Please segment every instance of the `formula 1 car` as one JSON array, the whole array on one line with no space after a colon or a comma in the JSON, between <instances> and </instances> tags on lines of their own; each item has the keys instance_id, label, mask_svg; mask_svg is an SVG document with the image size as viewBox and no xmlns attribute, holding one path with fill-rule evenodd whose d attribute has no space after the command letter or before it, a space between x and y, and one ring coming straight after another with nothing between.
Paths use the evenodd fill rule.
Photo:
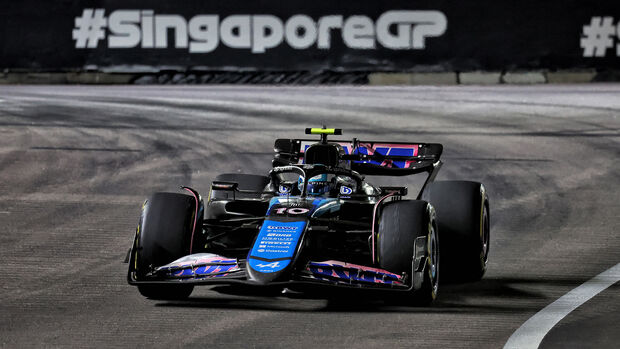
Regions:
<instances>
[{"instance_id":1,"label":"formula 1 car","mask_svg":"<svg viewBox=\"0 0 620 349\"><path fill-rule=\"evenodd\" d=\"M322 128L306 129L306 134L320 134L320 141L304 139L276 139L272 171L267 176L244 174L221 174L212 183L206 204L196 190L181 186L186 193L155 193L144 202L133 245L128 254L128 283L136 286L143 296L153 299L182 299L188 297L196 285L219 284L237 284L271 287L302 292L328 288L343 288L385 291L416 304L429 305L438 295L440 260L442 274L461 280L478 280L486 271L489 249L489 202L485 188L481 183L464 181L434 181L442 163L440 159L443 148L441 144L329 140L327 135L342 135L342 130ZM416 198L405 200L408 188L375 186L365 181L364 175L387 176L403 176L426 172L426 179Z\"/></svg>"}]
</instances>

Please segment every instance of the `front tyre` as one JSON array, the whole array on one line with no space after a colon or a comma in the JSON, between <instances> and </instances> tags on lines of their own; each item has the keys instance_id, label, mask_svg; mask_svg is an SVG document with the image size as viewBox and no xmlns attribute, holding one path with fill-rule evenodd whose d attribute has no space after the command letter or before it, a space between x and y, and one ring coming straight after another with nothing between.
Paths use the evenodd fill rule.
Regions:
<instances>
[{"instance_id":1,"label":"front tyre","mask_svg":"<svg viewBox=\"0 0 620 349\"><path fill-rule=\"evenodd\" d=\"M439 283L439 268L440 262L438 230L436 225L434 208L425 201L407 201L391 201L383 206L379 222L377 242L377 254L379 266L383 269L396 273L406 273L419 282L413 289L408 301L412 301L414 305L428 306L437 298ZM418 237L425 237L424 255L418 257L422 258L417 266L414 254L415 248L415 242Z\"/></svg>"},{"instance_id":2,"label":"front tyre","mask_svg":"<svg viewBox=\"0 0 620 349\"><path fill-rule=\"evenodd\" d=\"M137 232L137 246L135 254L136 277L138 281L146 279L146 275L155 268L169 263L190 253L190 246L196 223L196 203L193 197L177 193L155 193L145 202ZM147 284L138 286L139 292L146 298L168 300L188 298L193 289L193 285L178 284Z\"/></svg>"}]
</instances>

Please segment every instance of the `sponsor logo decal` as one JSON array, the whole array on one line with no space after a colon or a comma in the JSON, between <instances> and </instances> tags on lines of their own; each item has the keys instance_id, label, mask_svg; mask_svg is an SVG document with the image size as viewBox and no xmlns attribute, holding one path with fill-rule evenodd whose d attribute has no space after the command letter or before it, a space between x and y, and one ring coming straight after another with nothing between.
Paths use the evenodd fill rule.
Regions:
<instances>
[{"instance_id":1,"label":"sponsor logo decal","mask_svg":"<svg viewBox=\"0 0 620 349\"><path fill-rule=\"evenodd\" d=\"M291 192L291 188L288 186L284 185L280 185L279 188L279 193L282 194L289 194Z\"/></svg>"},{"instance_id":2,"label":"sponsor logo decal","mask_svg":"<svg viewBox=\"0 0 620 349\"><path fill-rule=\"evenodd\" d=\"M352 194L352 188L345 186L341 186L340 190L340 194L343 195L348 195Z\"/></svg>"},{"instance_id":3,"label":"sponsor logo decal","mask_svg":"<svg viewBox=\"0 0 620 349\"><path fill-rule=\"evenodd\" d=\"M297 227L293 226L278 226L270 225L266 227L271 230L289 230L293 231L297 229ZM267 234L270 235L277 235L275 234Z\"/></svg>"},{"instance_id":4,"label":"sponsor logo decal","mask_svg":"<svg viewBox=\"0 0 620 349\"><path fill-rule=\"evenodd\" d=\"M314 278L322 280L339 280L346 283L359 282L387 284L399 285L403 285L403 277L385 270L369 267L337 261L326 261L322 262L310 262L306 270L310 272Z\"/></svg>"},{"instance_id":5,"label":"sponsor logo decal","mask_svg":"<svg viewBox=\"0 0 620 349\"><path fill-rule=\"evenodd\" d=\"M270 263L264 264L266 263L260 263L256 264L257 267L266 268L276 268L280 266L279 263L281 262L277 261L276 262Z\"/></svg>"},{"instance_id":6,"label":"sponsor logo decal","mask_svg":"<svg viewBox=\"0 0 620 349\"><path fill-rule=\"evenodd\" d=\"M260 230L253 247L248 257L250 266L257 271L267 273L272 273L282 270L289 265L297 247L298 242L305 227L306 221L294 222L282 222L266 220Z\"/></svg>"},{"instance_id":7,"label":"sponsor logo decal","mask_svg":"<svg viewBox=\"0 0 620 349\"><path fill-rule=\"evenodd\" d=\"M240 270L236 259L232 259L208 253L204 253L200 254L196 254L183 257L167 265L157 268L157 272L164 272L167 276L177 278L220 277L226 276L233 272Z\"/></svg>"},{"instance_id":8,"label":"sponsor logo decal","mask_svg":"<svg viewBox=\"0 0 620 349\"><path fill-rule=\"evenodd\" d=\"M339 143L343 148L346 154L354 154L371 155L378 154L382 155L409 156L418 156L419 144L399 144L377 143L359 143L357 148L353 148L351 143L347 142ZM417 162L416 161L402 160L397 161L391 160L377 161L373 160L362 160L353 162L358 163L364 163L372 164L384 167L408 168ZM300 152L303 153L314 143L307 141L309 142L302 142L300 148ZM303 158L300 158L299 163L303 163Z\"/></svg>"}]
</instances>

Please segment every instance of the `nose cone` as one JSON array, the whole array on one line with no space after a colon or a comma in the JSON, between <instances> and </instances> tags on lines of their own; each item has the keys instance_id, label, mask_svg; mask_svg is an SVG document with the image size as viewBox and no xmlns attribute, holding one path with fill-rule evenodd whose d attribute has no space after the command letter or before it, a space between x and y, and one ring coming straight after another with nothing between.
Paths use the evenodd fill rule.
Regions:
<instances>
[{"instance_id":1,"label":"nose cone","mask_svg":"<svg viewBox=\"0 0 620 349\"><path fill-rule=\"evenodd\" d=\"M255 240L253 247L248 256L247 261L247 265L248 279L261 284L266 284L270 282L275 281L288 272L293 263L294 258L307 224L307 221L304 215L303 220L296 220L286 217L277 218L273 217L265 220Z\"/></svg>"},{"instance_id":2,"label":"nose cone","mask_svg":"<svg viewBox=\"0 0 620 349\"><path fill-rule=\"evenodd\" d=\"M306 218L304 217L319 217L327 211L332 212L338 209L340 206L337 198L310 197L304 198L298 198L276 197L271 200L267 215L270 218L276 219L287 218L291 220L301 220Z\"/></svg>"}]
</instances>

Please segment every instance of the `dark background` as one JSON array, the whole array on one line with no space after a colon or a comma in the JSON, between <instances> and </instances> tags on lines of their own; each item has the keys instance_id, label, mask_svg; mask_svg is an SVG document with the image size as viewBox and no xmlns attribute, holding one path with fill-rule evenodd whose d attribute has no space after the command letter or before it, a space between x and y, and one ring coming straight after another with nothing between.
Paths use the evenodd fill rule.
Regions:
<instances>
[{"instance_id":1,"label":"dark background","mask_svg":"<svg viewBox=\"0 0 620 349\"><path fill-rule=\"evenodd\" d=\"M608 49L606 57L583 58L579 41L583 26L589 24L592 16L613 16L615 25L620 19L620 2L616 0L595 1L562 0L544 1L527 0L491 1L328 1L324 0L308 1L241 1L237 0L219 1L188 0L184 1L47 1L24 0L9 2L0 7L0 68L12 70L45 71L59 71L110 68L126 65L142 65L137 70L158 70L164 67L180 70L190 70L200 67L207 70L230 71L246 70L251 71L452 71L487 70L593 68L618 68L620 64L615 45L620 43L620 38L615 37L613 49ZM98 49L76 49L72 34L75 16L81 16L83 8L105 8L107 18L111 12L118 9L154 9L156 14L180 14L188 20L198 14L220 14L220 19L232 14L270 14L280 17L283 21L296 14L307 14L315 20L324 15L339 14L346 18L351 15L366 15L374 20L387 10L439 10L446 15L448 22L446 31L441 37L427 38L425 50L394 50L383 48L378 42L375 50L357 50L348 48L343 44L339 29L332 32L332 47L328 50L317 50L316 44L305 50L294 50L285 42L263 54L252 54L250 49L230 49L221 42L217 49L209 53L189 53L187 49L107 49L107 42L100 40Z\"/></svg>"}]
</instances>

